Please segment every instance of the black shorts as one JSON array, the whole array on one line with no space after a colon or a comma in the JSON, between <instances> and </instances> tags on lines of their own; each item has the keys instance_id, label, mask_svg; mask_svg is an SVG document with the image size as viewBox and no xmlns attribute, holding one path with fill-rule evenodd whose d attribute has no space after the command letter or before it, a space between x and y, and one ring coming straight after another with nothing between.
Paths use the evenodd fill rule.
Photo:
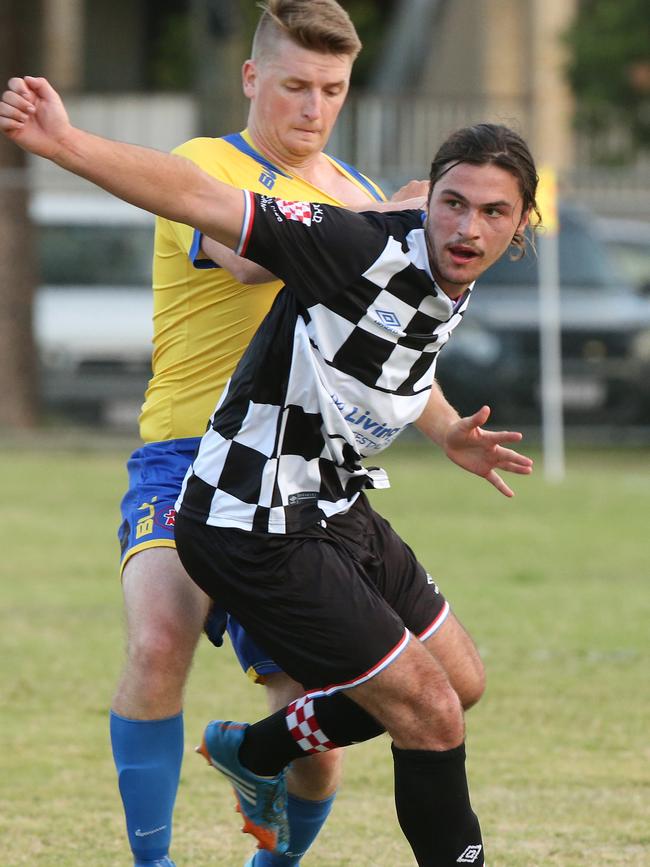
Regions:
<instances>
[{"instance_id":1,"label":"black shorts","mask_svg":"<svg viewBox=\"0 0 650 867\"><path fill-rule=\"evenodd\" d=\"M419 564L409 546L397 535L388 522L375 512L363 494L346 514L338 515L309 529L288 535L261 533L205 525L178 515L175 528L178 553L188 573L203 590L236 617L250 635L258 642L284 671L310 691L333 692L354 686L373 676L393 660L407 644L411 633L423 640L435 632L446 617L450 608L428 572Z\"/></svg>"}]
</instances>

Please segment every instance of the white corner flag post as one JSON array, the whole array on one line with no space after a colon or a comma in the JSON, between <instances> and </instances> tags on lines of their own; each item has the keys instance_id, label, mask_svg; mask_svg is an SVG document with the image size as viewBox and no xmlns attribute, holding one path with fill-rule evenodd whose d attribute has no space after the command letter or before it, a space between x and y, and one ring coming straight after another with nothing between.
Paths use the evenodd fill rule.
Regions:
<instances>
[{"instance_id":1,"label":"white corner flag post","mask_svg":"<svg viewBox=\"0 0 650 867\"><path fill-rule=\"evenodd\" d=\"M547 481L561 482L565 476L565 460L562 385L561 320L559 264L559 223L557 203L557 181L555 171L547 166L540 169L537 199L542 215L545 228L538 237L539 273L539 304L542 432L544 472Z\"/></svg>"}]
</instances>

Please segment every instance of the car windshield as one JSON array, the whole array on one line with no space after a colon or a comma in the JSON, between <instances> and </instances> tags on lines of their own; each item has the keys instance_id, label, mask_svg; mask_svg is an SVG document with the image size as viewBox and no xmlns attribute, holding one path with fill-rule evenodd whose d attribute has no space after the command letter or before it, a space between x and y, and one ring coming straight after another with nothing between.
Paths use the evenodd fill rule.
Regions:
<instances>
[{"instance_id":1,"label":"car windshield","mask_svg":"<svg viewBox=\"0 0 650 867\"><path fill-rule=\"evenodd\" d=\"M603 247L582 219L577 215L563 213L561 217L561 225L559 239L559 255L560 281L562 286L585 287L591 288L611 286L616 279L616 273L611 261ZM486 271L481 277L481 285L520 286L536 287L538 283L538 270L537 255L529 248L524 258L515 262L504 256Z\"/></svg>"},{"instance_id":2,"label":"car windshield","mask_svg":"<svg viewBox=\"0 0 650 867\"><path fill-rule=\"evenodd\" d=\"M41 282L50 285L82 285L86 286L111 285L150 285L153 242L153 227L149 225L57 225L42 225L38 231L38 245Z\"/></svg>"}]
</instances>

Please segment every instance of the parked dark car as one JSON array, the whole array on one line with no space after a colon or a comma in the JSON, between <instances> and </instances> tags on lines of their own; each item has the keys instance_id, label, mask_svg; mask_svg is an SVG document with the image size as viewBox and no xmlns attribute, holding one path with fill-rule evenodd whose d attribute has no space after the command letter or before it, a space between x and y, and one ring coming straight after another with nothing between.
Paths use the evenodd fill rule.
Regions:
<instances>
[{"instance_id":1,"label":"parked dark car","mask_svg":"<svg viewBox=\"0 0 650 867\"><path fill-rule=\"evenodd\" d=\"M608 217L601 217L596 220L596 230L616 264L620 267L634 286L644 293L650 294L650 221Z\"/></svg>"},{"instance_id":2,"label":"parked dark car","mask_svg":"<svg viewBox=\"0 0 650 867\"><path fill-rule=\"evenodd\" d=\"M561 328L563 401L567 422L650 423L650 297L636 290L621 271L615 267L607 249L594 228L593 218L579 207L563 206L560 211L559 258L561 293ZM473 411L485 402L493 406L493 421L524 424L540 421L540 362L538 260L530 250L522 261L514 262L504 257L479 279L464 322L440 356L437 376L450 401L463 413Z\"/></svg>"}]
</instances>

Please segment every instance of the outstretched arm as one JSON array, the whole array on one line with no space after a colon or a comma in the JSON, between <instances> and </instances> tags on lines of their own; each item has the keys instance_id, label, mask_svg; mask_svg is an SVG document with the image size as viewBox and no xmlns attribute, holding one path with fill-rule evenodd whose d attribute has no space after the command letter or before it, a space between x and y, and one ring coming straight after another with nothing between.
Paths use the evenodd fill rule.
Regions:
<instances>
[{"instance_id":1,"label":"outstretched arm","mask_svg":"<svg viewBox=\"0 0 650 867\"><path fill-rule=\"evenodd\" d=\"M388 201L375 201L349 206L349 209L358 212L370 211L385 212L414 209L425 209L427 204L428 181L412 180L396 191Z\"/></svg>"},{"instance_id":2,"label":"outstretched arm","mask_svg":"<svg viewBox=\"0 0 650 867\"><path fill-rule=\"evenodd\" d=\"M533 460L509 448L504 447L504 443L515 443L522 439L522 433L506 431L493 432L484 430L481 426L487 422L490 414L490 408L485 406L471 416L462 418L447 401L439 387L434 383L431 396L423 413L415 425L429 438L441 447L449 459L461 467L484 478L506 497L513 497L514 493L498 474L497 470L527 475L532 472Z\"/></svg>"},{"instance_id":3,"label":"outstretched arm","mask_svg":"<svg viewBox=\"0 0 650 867\"><path fill-rule=\"evenodd\" d=\"M77 129L71 125L60 97L44 78L12 78L0 101L0 131L25 150L48 159L65 169L81 176L130 203L158 215L196 227L209 236L231 248L238 245L244 213L244 198L241 191L212 178L187 159L146 148L112 141Z\"/></svg>"}]
</instances>

